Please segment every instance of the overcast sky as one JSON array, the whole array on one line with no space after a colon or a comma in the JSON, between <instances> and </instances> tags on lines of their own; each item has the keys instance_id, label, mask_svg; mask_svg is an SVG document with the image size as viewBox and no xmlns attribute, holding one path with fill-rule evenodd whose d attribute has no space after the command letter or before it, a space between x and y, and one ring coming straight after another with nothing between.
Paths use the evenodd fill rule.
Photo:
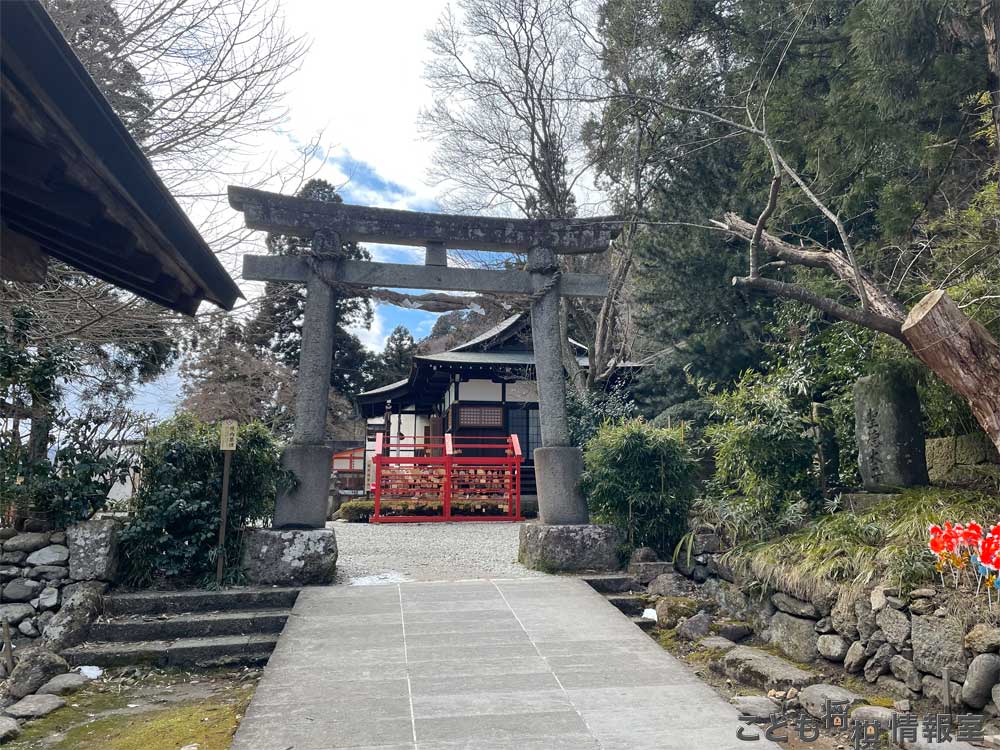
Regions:
<instances>
[{"instance_id":1,"label":"overcast sky","mask_svg":"<svg viewBox=\"0 0 1000 750\"><path fill-rule=\"evenodd\" d=\"M290 115L282 134L290 151L321 134L325 160L319 175L338 185L343 184L342 194L346 202L415 210L436 210L435 188L426 181L433 146L419 137L416 124L419 110L430 103L430 95L421 75L428 52L425 36L446 6L445 0L284 0L286 19L293 33L306 35L312 42L300 71L292 78L286 100ZM398 324L406 325L417 339L429 333L436 315L378 304L372 329L354 331L368 348L380 351L389 332ZM421 249L390 248L368 245L376 260L403 262L423 261Z\"/></svg>"}]
</instances>

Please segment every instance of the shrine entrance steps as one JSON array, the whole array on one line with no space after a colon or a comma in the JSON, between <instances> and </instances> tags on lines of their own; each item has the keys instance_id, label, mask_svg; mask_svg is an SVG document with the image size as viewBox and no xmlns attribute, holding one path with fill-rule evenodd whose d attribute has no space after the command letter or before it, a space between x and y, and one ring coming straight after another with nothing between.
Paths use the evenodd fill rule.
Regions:
<instances>
[{"instance_id":1,"label":"shrine entrance steps","mask_svg":"<svg viewBox=\"0 0 1000 750\"><path fill-rule=\"evenodd\" d=\"M329 750L337 748L377 750L631 750L638 747L659 750L737 750L738 711L637 627L599 593L578 578L547 576L537 578L420 582L375 586L346 586L303 589L234 739L232 750ZM761 739L756 747L773 750L778 746Z\"/></svg>"},{"instance_id":2,"label":"shrine entrance steps","mask_svg":"<svg viewBox=\"0 0 1000 750\"><path fill-rule=\"evenodd\" d=\"M296 588L235 588L216 591L203 590L170 592L154 591L111 595L104 598L104 615L91 624L85 644L65 650L62 654L72 666L93 665L104 667L140 664L167 666L201 667L266 664L300 591Z\"/></svg>"},{"instance_id":3,"label":"shrine entrance steps","mask_svg":"<svg viewBox=\"0 0 1000 750\"><path fill-rule=\"evenodd\" d=\"M649 608L648 598L645 594L645 588L635 576L627 573L612 573L586 576L582 579L596 591L604 595L605 599L630 619L636 626L645 632L651 631L656 625L656 620L643 617L643 613Z\"/></svg>"}]
</instances>

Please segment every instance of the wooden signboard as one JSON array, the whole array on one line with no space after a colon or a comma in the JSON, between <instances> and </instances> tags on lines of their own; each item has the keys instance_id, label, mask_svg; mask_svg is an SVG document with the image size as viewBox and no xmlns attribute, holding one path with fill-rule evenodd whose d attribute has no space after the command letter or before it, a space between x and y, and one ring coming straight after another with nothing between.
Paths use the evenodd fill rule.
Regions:
<instances>
[{"instance_id":1,"label":"wooden signboard","mask_svg":"<svg viewBox=\"0 0 1000 750\"><path fill-rule=\"evenodd\" d=\"M231 459L237 445L238 422L234 419L225 419L220 422L220 447L224 455L221 504L220 523L217 556L216 585L221 587L225 558L225 547L226 527L228 519L228 497Z\"/></svg>"},{"instance_id":2,"label":"wooden signboard","mask_svg":"<svg viewBox=\"0 0 1000 750\"><path fill-rule=\"evenodd\" d=\"M222 451L235 451L237 442L237 432L238 424L236 420L232 419L227 419L221 421L220 430L220 447Z\"/></svg>"}]
</instances>

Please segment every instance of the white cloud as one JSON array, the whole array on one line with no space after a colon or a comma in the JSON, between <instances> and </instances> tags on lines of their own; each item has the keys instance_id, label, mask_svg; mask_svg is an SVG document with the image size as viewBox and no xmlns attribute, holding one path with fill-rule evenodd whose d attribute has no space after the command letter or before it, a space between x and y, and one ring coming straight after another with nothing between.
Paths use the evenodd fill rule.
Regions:
<instances>
[{"instance_id":1,"label":"white cloud","mask_svg":"<svg viewBox=\"0 0 1000 750\"><path fill-rule=\"evenodd\" d=\"M409 189L418 200L433 200L435 191L425 180L433 145L420 139L416 123L420 108L430 104L430 94L422 78L427 51L425 36L445 8L446 0L378 0L371 2L292 0L284 4L287 23L295 33L306 34L313 42L300 70L292 80L287 102L290 116L289 131L304 141L321 131L334 156L344 151L356 159L376 166L380 175Z\"/></svg>"},{"instance_id":2,"label":"white cloud","mask_svg":"<svg viewBox=\"0 0 1000 750\"><path fill-rule=\"evenodd\" d=\"M384 349L388 335L385 330L385 306L377 302L373 307L374 313L371 325L367 328L360 326L349 327L348 331L357 337L366 348L374 352L380 352Z\"/></svg>"}]
</instances>

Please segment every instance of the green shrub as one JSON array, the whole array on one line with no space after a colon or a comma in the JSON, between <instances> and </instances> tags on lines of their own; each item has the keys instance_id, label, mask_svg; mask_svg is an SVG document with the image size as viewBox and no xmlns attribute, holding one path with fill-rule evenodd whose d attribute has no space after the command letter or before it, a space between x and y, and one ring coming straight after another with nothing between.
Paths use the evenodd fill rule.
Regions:
<instances>
[{"instance_id":1,"label":"green shrub","mask_svg":"<svg viewBox=\"0 0 1000 750\"><path fill-rule=\"evenodd\" d=\"M361 523L368 522L374 513L374 501L368 500L352 500L343 503L338 510L341 518L349 522L357 522Z\"/></svg>"},{"instance_id":2,"label":"green shrub","mask_svg":"<svg viewBox=\"0 0 1000 750\"><path fill-rule=\"evenodd\" d=\"M586 445L584 454L585 468L581 486L596 520L613 524L625 531L630 546L650 546L662 552L671 551L685 531L688 510L695 493L694 465L677 431L656 428L641 420L631 420L618 425L605 424Z\"/></svg>"},{"instance_id":3,"label":"green shrub","mask_svg":"<svg viewBox=\"0 0 1000 750\"><path fill-rule=\"evenodd\" d=\"M126 567L126 580L133 585L147 585L153 581L167 579L180 582L198 582L214 575L220 518L223 454L219 447L219 426L201 423L189 415L181 415L160 425L150 432L142 452L140 485L135 497L135 515L122 533L121 544ZM244 526L271 518L277 493L292 481L291 475L280 467L278 448L273 437L260 422L241 426L236 450L232 458L225 553L228 561L237 561ZM234 565L228 565L227 570L235 574Z\"/></svg>"},{"instance_id":4,"label":"green shrub","mask_svg":"<svg viewBox=\"0 0 1000 750\"><path fill-rule=\"evenodd\" d=\"M637 407L629 392L625 383L617 383L604 390L588 390L583 396L571 383L567 383L567 414L571 440L573 445L582 447L606 424L618 424L636 416Z\"/></svg>"},{"instance_id":5,"label":"green shrub","mask_svg":"<svg viewBox=\"0 0 1000 750\"><path fill-rule=\"evenodd\" d=\"M731 391L719 391L701 386L714 408L715 421L705 429L704 438L715 460L714 474L707 487L707 498L699 504L699 510L712 510L711 516L703 519L724 530L730 540L760 539L800 525L819 506L820 496L816 469L814 465L815 443L808 431L813 427L807 401L794 377L782 370L769 374L746 372Z\"/></svg>"},{"instance_id":6,"label":"green shrub","mask_svg":"<svg viewBox=\"0 0 1000 750\"><path fill-rule=\"evenodd\" d=\"M62 410L54 417L53 426L59 437L51 456L31 461L20 443L7 432L0 433L0 516L7 518L17 515L46 519L53 528L62 528L92 517L105 506L108 494L114 484L127 478L131 468L131 458L117 446L110 446L94 435L105 420L102 416L89 413L79 416L71 416Z\"/></svg>"}]
</instances>

